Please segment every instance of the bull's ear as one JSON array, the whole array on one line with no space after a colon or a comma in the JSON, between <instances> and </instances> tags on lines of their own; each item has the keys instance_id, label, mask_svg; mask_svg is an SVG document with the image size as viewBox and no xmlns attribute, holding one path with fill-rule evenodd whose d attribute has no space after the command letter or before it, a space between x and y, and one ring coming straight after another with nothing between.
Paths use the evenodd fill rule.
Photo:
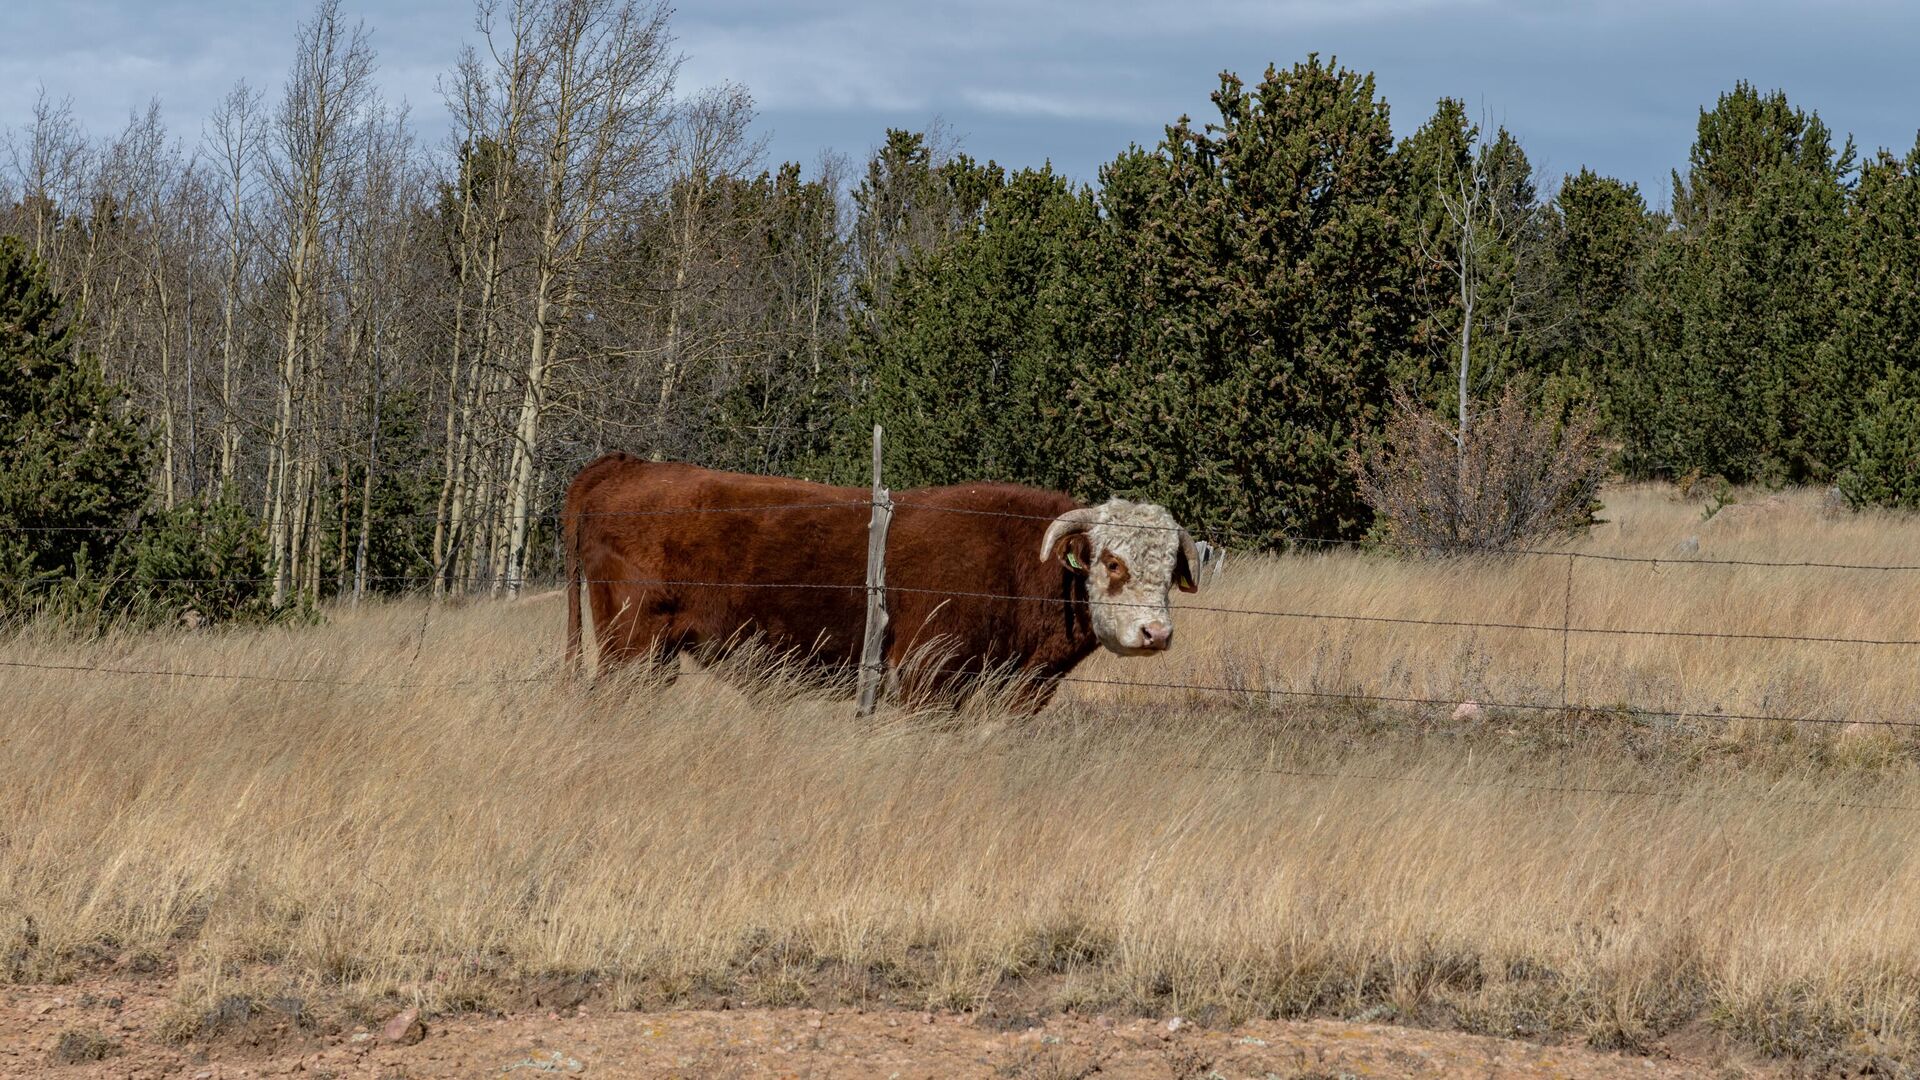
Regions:
<instances>
[{"instance_id":1,"label":"bull's ear","mask_svg":"<svg viewBox=\"0 0 1920 1080\"><path fill-rule=\"evenodd\" d=\"M1092 556L1089 538L1086 533L1075 533L1063 537L1058 544L1059 550L1057 558L1066 568L1075 573L1084 576L1088 573Z\"/></svg>"},{"instance_id":2,"label":"bull's ear","mask_svg":"<svg viewBox=\"0 0 1920 1080\"><path fill-rule=\"evenodd\" d=\"M1097 520L1098 512L1095 508L1080 508L1066 512L1051 522L1043 538L1040 553L1041 562L1059 560L1075 572L1086 573L1091 555L1087 534Z\"/></svg>"},{"instance_id":3,"label":"bull's ear","mask_svg":"<svg viewBox=\"0 0 1920 1080\"><path fill-rule=\"evenodd\" d=\"M1197 547L1188 532L1184 528L1179 531L1179 547L1172 581L1180 591L1191 593L1197 592L1197 584L1195 570L1200 561Z\"/></svg>"}]
</instances>

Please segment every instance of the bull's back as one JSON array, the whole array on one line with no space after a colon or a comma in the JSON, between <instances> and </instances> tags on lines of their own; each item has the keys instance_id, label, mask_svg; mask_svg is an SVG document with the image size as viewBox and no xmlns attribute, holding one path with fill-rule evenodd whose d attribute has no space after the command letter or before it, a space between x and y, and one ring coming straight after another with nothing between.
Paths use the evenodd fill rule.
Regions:
<instances>
[{"instance_id":1,"label":"bull's back","mask_svg":"<svg viewBox=\"0 0 1920 1080\"><path fill-rule=\"evenodd\" d=\"M844 663L859 637L864 618L864 581L868 495L864 489L834 487L795 479L724 472L677 463L648 462L623 456L597 459L578 474L567 497L569 524L577 528L584 578L608 586L608 606L616 611L623 602L658 620L666 632L686 635L692 640L725 641L745 632L761 635L777 647L817 651L823 659Z\"/></svg>"}]
</instances>

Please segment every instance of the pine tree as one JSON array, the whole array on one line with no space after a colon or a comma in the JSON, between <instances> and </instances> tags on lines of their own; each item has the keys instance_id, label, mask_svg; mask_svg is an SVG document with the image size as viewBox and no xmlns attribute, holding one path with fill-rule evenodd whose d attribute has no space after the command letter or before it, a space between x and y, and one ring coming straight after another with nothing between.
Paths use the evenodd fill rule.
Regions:
<instances>
[{"instance_id":1,"label":"pine tree","mask_svg":"<svg viewBox=\"0 0 1920 1080\"><path fill-rule=\"evenodd\" d=\"M1129 244L1118 303L1131 322L1126 348L1084 373L1077 397L1083 425L1104 443L1081 487L1160 499L1196 529L1272 546L1291 534L1353 537L1365 529L1370 516L1345 462L1356 437L1378 421L1393 371L1411 362L1418 309L1413 265L1398 213L1402 204L1386 102L1375 96L1373 79L1315 57L1286 71L1271 70L1251 89L1229 74L1213 97L1220 119L1202 127L1185 118L1168 129L1157 155L1126 154L1105 172L1104 210Z\"/></svg>"},{"instance_id":2,"label":"pine tree","mask_svg":"<svg viewBox=\"0 0 1920 1080\"><path fill-rule=\"evenodd\" d=\"M1853 420L1849 434L1849 455L1839 486L1853 504L1920 508L1920 145L1920 140L1903 159L1883 152L1863 168L1848 214L1846 305L1826 361L1832 368L1869 372L1873 381Z\"/></svg>"},{"instance_id":3,"label":"pine tree","mask_svg":"<svg viewBox=\"0 0 1920 1080\"><path fill-rule=\"evenodd\" d=\"M1637 186L1583 169L1565 179L1547 211L1548 260L1552 282L1550 328L1542 349L1547 404L1591 403L1599 409L1604 428L1618 437L1648 408L1632 375L1640 276L1664 221L1649 213Z\"/></svg>"},{"instance_id":4,"label":"pine tree","mask_svg":"<svg viewBox=\"0 0 1920 1080\"><path fill-rule=\"evenodd\" d=\"M1836 362L1843 357L1821 349L1838 319L1836 265L1844 229L1846 181L1854 166L1851 143L1836 151L1819 117L1790 107L1782 93L1763 95L1742 82L1702 116L1687 176L1674 175L1674 231L1666 236L1651 264L1647 285L1645 358L1636 374L1651 408L1638 429L1629 432L1628 456L1646 472L1674 475L1691 471L1722 475L1735 482L1827 481L1842 462L1860 373Z\"/></svg>"},{"instance_id":5,"label":"pine tree","mask_svg":"<svg viewBox=\"0 0 1920 1080\"><path fill-rule=\"evenodd\" d=\"M126 408L120 391L106 381L96 360L78 347L60 298L48 283L44 270L17 238L0 236L0 571L14 587L0 591L0 613L17 614L32 601L33 584L102 568L121 540L117 528L127 526L148 498L150 437Z\"/></svg>"},{"instance_id":6,"label":"pine tree","mask_svg":"<svg viewBox=\"0 0 1920 1080\"><path fill-rule=\"evenodd\" d=\"M979 231L965 233L904 271L897 280L873 343L871 415L889 430L890 474L899 485L945 483L977 478L1071 487L1086 437L1075 425L1069 402L1077 371L1097 358L1098 310L1108 299L1099 277L1103 231L1092 194L1045 169L1022 171L989 197Z\"/></svg>"}]
</instances>

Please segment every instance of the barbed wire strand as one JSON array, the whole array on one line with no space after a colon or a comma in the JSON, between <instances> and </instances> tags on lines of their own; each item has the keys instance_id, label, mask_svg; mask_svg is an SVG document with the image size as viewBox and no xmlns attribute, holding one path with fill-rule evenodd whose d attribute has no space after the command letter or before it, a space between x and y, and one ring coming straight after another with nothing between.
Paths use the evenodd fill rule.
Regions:
<instances>
[{"instance_id":1,"label":"barbed wire strand","mask_svg":"<svg viewBox=\"0 0 1920 1080\"><path fill-rule=\"evenodd\" d=\"M565 682L568 673L431 681L350 680L321 676L282 676L255 673L207 672L170 668L143 668L49 663L0 659L0 667L23 669L191 679L301 683L388 689L447 689L477 686ZM1565 706L1544 702L1475 701L1481 708L1544 712L1564 712L1724 723L1743 721L1841 726L1854 725L1900 728L1920 728L1920 721L1870 718L1833 718L1661 709L1629 704L1576 703ZM1291 698L1394 705L1457 706L1460 699L1350 691L1305 690L1226 683L1205 683L1099 678L1067 675L1051 677L1050 681L1078 685L1231 694L1250 697ZM913 669L909 673L961 675L973 678L1002 678L1006 675L967 669Z\"/></svg>"},{"instance_id":2,"label":"barbed wire strand","mask_svg":"<svg viewBox=\"0 0 1920 1080\"><path fill-rule=\"evenodd\" d=\"M1470 553L1479 556L1509 556L1567 558L1618 563L1679 567L1722 566L1786 569L1822 569L1877 572L1920 572L1920 564L1881 564L1802 560L1770 560L1703 557L1656 557L1578 551L1561 548L1505 547ZM736 514L807 509L870 509L870 499L710 507L680 507L644 510L595 511L572 515L585 518L658 517L697 514ZM31 526L0 526L0 533L49 533L72 532L127 533L160 527L161 522L147 520L121 525ZM894 498L893 507L941 513L1051 522L1052 516L948 506ZM1356 550L1372 550L1371 541L1278 533L1272 539L1288 545L1340 546ZM381 521L439 521L440 515L431 512L380 515ZM1179 532L1184 527L1141 523L1109 522L1107 527ZM564 509L530 514L530 521L557 521L569 516Z\"/></svg>"},{"instance_id":3,"label":"barbed wire strand","mask_svg":"<svg viewBox=\"0 0 1920 1080\"><path fill-rule=\"evenodd\" d=\"M1744 798L1706 793L1574 785L1556 785L1280 768L1268 765L1203 765L1179 762L1161 762L1165 765L1214 773L1264 774L1300 778L1466 787L1502 791L1730 802L1751 805L1792 805L1819 808L1867 809L1894 812L1920 812L1920 806L1855 802ZM205 672L171 668L129 668L0 660L0 667L24 669L225 681L255 681L282 684L318 684L344 688L429 689L561 682L568 678L564 674L441 681L364 681L315 676L281 676L252 673ZM1058 681L1094 685L1219 690L1282 696L1307 696L1378 702L1451 703L1441 699L1398 697L1350 693L1256 689L1194 684L1079 678L1067 676ZM1482 703L1488 708L1555 709L1549 704ZM919 669L918 673L978 676L978 672L961 669ZM1714 713L1701 718L1794 720L1776 717L1741 717ZM723 678L722 673L708 670L680 674ZM1795 721L1818 723L1841 723L1854 721Z\"/></svg>"},{"instance_id":4,"label":"barbed wire strand","mask_svg":"<svg viewBox=\"0 0 1920 1080\"><path fill-rule=\"evenodd\" d=\"M1920 647L1920 638L1884 638L1768 632L1581 626L1562 624L1430 618L1250 608L1184 603L1177 605L1175 611L1302 620L1480 630L1495 630L1572 635L1674 638L1710 640L1757 641L1884 647ZM866 591L865 583L803 582L748 582L669 578L582 578L580 584L751 590L823 591ZM948 599L970 599L1067 605L1089 602L1071 597L886 585L885 592L909 595L930 595ZM276 579L265 575L240 577L160 577L145 579L148 585L266 585ZM380 584L431 584L435 575L369 575L362 580ZM1115 607L1156 608L1158 603L1101 599L1093 602ZM29 576L0 576L0 582L22 584L36 580Z\"/></svg>"}]
</instances>

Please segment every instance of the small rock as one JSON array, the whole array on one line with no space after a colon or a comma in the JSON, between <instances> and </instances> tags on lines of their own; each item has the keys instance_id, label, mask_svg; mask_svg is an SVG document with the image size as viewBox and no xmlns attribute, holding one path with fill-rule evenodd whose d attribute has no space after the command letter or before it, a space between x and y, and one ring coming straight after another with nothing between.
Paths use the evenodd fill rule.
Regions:
<instances>
[{"instance_id":1,"label":"small rock","mask_svg":"<svg viewBox=\"0 0 1920 1080\"><path fill-rule=\"evenodd\" d=\"M357 1032L350 1036L349 1042L353 1044L362 1044L372 1040L374 1036L367 1032Z\"/></svg>"},{"instance_id":2,"label":"small rock","mask_svg":"<svg viewBox=\"0 0 1920 1080\"><path fill-rule=\"evenodd\" d=\"M414 1045L426 1037L427 1029L417 1005L404 1010L389 1020L383 1028L381 1034L382 1040L390 1044L401 1045Z\"/></svg>"},{"instance_id":3,"label":"small rock","mask_svg":"<svg viewBox=\"0 0 1920 1080\"><path fill-rule=\"evenodd\" d=\"M1482 708L1477 702L1467 701L1458 705L1452 714L1452 719L1456 722L1470 721L1479 719L1482 713Z\"/></svg>"},{"instance_id":4,"label":"small rock","mask_svg":"<svg viewBox=\"0 0 1920 1080\"><path fill-rule=\"evenodd\" d=\"M1169 1032L1177 1032L1188 1024L1183 1018L1176 1016L1167 1021L1166 1027Z\"/></svg>"},{"instance_id":5,"label":"small rock","mask_svg":"<svg viewBox=\"0 0 1920 1080\"><path fill-rule=\"evenodd\" d=\"M1397 1010L1393 1005L1386 1003L1381 1003L1370 1007L1353 1016L1351 1021L1359 1023L1378 1023L1390 1021L1397 1015Z\"/></svg>"},{"instance_id":6,"label":"small rock","mask_svg":"<svg viewBox=\"0 0 1920 1080\"><path fill-rule=\"evenodd\" d=\"M931 1011L923 1014L922 1019L923 1024L931 1025L936 1021Z\"/></svg>"}]
</instances>

